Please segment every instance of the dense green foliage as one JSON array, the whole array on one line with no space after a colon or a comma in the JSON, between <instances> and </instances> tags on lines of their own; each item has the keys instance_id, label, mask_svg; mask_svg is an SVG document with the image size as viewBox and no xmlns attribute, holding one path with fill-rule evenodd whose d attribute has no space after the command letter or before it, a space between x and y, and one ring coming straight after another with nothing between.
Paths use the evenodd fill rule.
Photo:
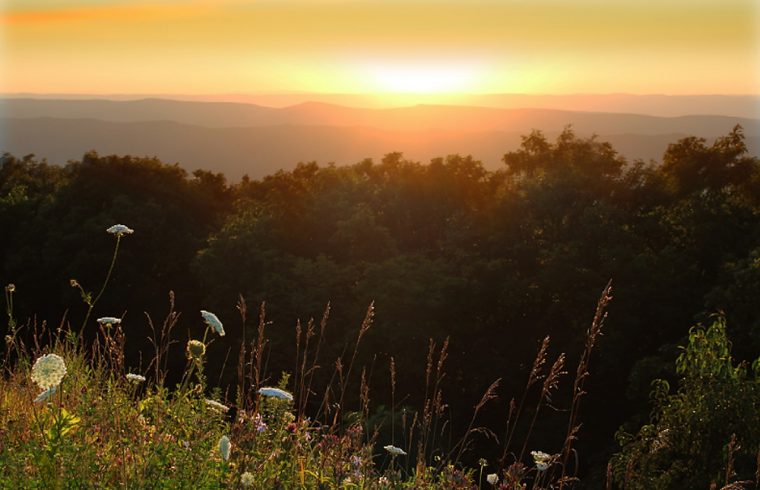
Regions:
<instances>
[{"instance_id":1,"label":"dense green foliage","mask_svg":"<svg viewBox=\"0 0 760 490\"><path fill-rule=\"evenodd\" d=\"M640 428L635 435L622 430L616 435L623 451L612 459L616 481L628 489L706 488L709 481L727 485L737 481L751 482L755 480L760 443L760 379L758 371L760 358L753 363L753 376L749 376L747 363L734 364L724 322L720 319L707 328L695 327L690 331L688 344L678 358L676 368L679 379L677 392L671 394L669 383L662 379L653 380L651 423Z\"/></svg>"},{"instance_id":2,"label":"dense green foliage","mask_svg":"<svg viewBox=\"0 0 760 490\"><path fill-rule=\"evenodd\" d=\"M260 180L228 184L222 176L200 171L188 176L181 168L145 158L87 156L62 168L5 154L0 169L0 280L17 284L16 315L58 324L66 311L74 324L84 315L78 291L68 285L72 277L90 291L100 282L110 259L101 228L119 221L131 225L141 239L124 251L114 272L114 288L96 308L95 315L126 311L124 326L135 340L150 334L143 312L162 316L168 289L175 290L178 310L212 309L224 319L228 334L207 368L211 378L233 383L234 363L224 363L228 351L236 354L243 331L236 308L239 293L250 305L265 301L274 327L269 329L269 372L295 371L296 351L292 327L297 319L320 318L328 300L332 306L320 363L329 367L353 339L367 307L373 300L379 312L356 360L359 366L372 366L373 407L390 404L389 355L395 356L397 373L396 399L415 406L422 400L428 339L451 339L445 392L455 432L464 430L472 407L495 378L501 378L500 401L485 408L481 420L501 435L508 401L521 393L540 339L552 335L551 354L566 351L570 365L578 358L598 293L610 277L616 286L608 327L593 360L581 417L595 423L582 426L578 449L592 482L601 480L607 459L616 449L612 434L625 421L645 423L650 380L656 377L674 378L669 359L699 312L723 311L740 360L756 357L760 349L760 313L754 304L760 280L760 162L747 154L740 128L710 144L696 137L672 143L660 162L625 162L609 145L565 131L552 143L536 132L526 136L520 149L505 155L503 170L488 172L474 159L455 155L421 164L391 152L380 162L365 161L345 167L304 163ZM559 447L565 433L549 414L540 416L529 447ZM138 367L148 342L127 344L128 364ZM552 399L557 408L568 407L570 395L566 389ZM197 322L180 320L179 331L197 333ZM495 444L482 441L481 454L500 454Z\"/></svg>"}]
</instances>

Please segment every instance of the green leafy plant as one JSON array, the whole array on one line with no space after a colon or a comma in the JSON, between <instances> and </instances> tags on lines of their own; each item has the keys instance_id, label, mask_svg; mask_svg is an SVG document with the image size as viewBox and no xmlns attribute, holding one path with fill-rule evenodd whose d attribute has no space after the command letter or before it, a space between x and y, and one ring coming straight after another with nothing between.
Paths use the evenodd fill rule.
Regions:
<instances>
[{"instance_id":1,"label":"green leafy plant","mask_svg":"<svg viewBox=\"0 0 760 490\"><path fill-rule=\"evenodd\" d=\"M610 468L615 481L620 488L637 489L708 488L712 484L729 486L755 479L760 444L760 358L752 363L751 367L745 362L736 363L731 356L731 345L727 337L725 319L717 318L709 327L697 326L690 330L687 344L676 361L676 372L679 377L677 390L672 393L670 383L662 379L653 380L651 396L652 409L650 422L633 433L621 427L616 436L622 450L612 459Z\"/></svg>"}]
</instances>

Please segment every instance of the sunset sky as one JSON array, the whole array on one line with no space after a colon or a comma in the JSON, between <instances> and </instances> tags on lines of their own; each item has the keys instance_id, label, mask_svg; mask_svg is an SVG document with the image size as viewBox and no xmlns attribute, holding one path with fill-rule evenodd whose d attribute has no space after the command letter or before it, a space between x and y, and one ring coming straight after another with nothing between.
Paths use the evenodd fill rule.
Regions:
<instances>
[{"instance_id":1,"label":"sunset sky","mask_svg":"<svg viewBox=\"0 0 760 490\"><path fill-rule=\"evenodd\" d=\"M15 0L0 2L0 93L189 94L313 92L326 93L410 93L433 94L466 93L594 93L755 94L759 92L758 2L751 0L593 0L574 2L561 0L421 1L324 0L258 1L90 1Z\"/></svg>"}]
</instances>

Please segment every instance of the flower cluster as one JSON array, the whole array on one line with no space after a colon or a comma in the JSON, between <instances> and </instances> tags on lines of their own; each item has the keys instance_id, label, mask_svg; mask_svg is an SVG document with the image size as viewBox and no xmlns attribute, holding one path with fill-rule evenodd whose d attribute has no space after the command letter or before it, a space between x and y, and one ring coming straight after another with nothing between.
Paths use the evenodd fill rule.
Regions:
<instances>
[{"instance_id":1,"label":"flower cluster","mask_svg":"<svg viewBox=\"0 0 760 490\"><path fill-rule=\"evenodd\" d=\"M294 400L293 399L293 395L281 389L272 387L263 387L258 390L258 394L265 396L273 397L290 401Z\"/></svg>"},{"instance_id":2,"label":"flower cluster","mask_svg":"<svg viewBox=\"0 0 760 490\"><path fill-rule=\"evenodd\" d=\"M540 472L546 471L552 462L553 456L544 452L540 451L531 451L531 455L533 458L536 465L536 469Z\"/></svg>"},{"instance_id":3,"label":"flower cluster","mask_svg":"<svg viewBox=\"0 0 760 490\"><path fill-rule=\"evenodd\" d=\"M223 413L225 413L229 411L229 407L221 403L214 400L208 399L206 399L205 402L208 407Z\"/></svg>"},{"instance_id":4,"label":"flower cluster","mask_svg":"<svg viewBox=\"0 0 760 490\"><path fill-rule=\"evenodd\" d=\"M117 325L121 323L121 319L120 318L112 317L102 317L97 319L98 323L106 326L110 326Z\"/></svg>"},{"instance_id":5,"label":"flower cluster","mask_svg":"<svg viewBox=\"0 0 760 490\"><path fill-rule=\"evenodd\" d=\"M205 310L199 310L202 316L205 324L212 328L213 330L221 336L225 336L225 332L223 328L223 324L215 314Z\"/></svg>"},{"instance_id":6,"label":"flower cluster","mask_svg":"<svg viewBox=\"0 0 760 490\"><path fill-rule=\"evenodd\" d=\"M135 231L125 225L117 224L110 227L106 230L109 233L120 237L124 235L128 235L133 233Z\"/></svg>"},{"instance_id":7,"label":"flower cluster","mask_svg":"<svg viewBox=\"0 0 760 490\"><path fill-rule=\"evenodd\" d=\"M254 477L251 473L246 471L241 476L241 485L245 488L249 488L253 486L255 482L255 478Z\"/></svg>"},{"instance_id":8,"label":"flower cluster","mask_svg":"<svg viewBox=\"0 0 760 490\"><path fill-rule=\"evenodd\" d=\"M383 448L393 457L401 455L407 455L407 453L402 449L398 447L391 445L387 445Z\"/></svg>"},{"instance_id":9,"label":"flower cluster","mask_svg":"<svg viewBox=\"0 0 760 490\"><path fill-rule=\"evenodd\" d=\"M133 382L138 383L145 382L146 378L144 376L137 374L132 373L128 373L127 375L126 373L126 379Z\"/></svg>"},{"instance_id":10,"label":"flower cluster","mask_svg":"<svg viewBox=\"0 0 760 490\"><path fill-rule=\"evenodd\" d=\"M67 371L64 359L55 354L46 354L37 359L32 368L31 375L32 380L43 390L47 390L53 387L57 387L60 383Z\"/></svg>"},{"instance_id":11,"label":"flower cluster","mask_svg":"<svg viewBox=\"0 0 760 490\"><path fill-rule=\"evenodd\" d=\"M230 456L231 447L231 443L227 435L223 435L219 441L219 452L221 456L224 461L228 461Z\"/></svg>"}]
</instances>

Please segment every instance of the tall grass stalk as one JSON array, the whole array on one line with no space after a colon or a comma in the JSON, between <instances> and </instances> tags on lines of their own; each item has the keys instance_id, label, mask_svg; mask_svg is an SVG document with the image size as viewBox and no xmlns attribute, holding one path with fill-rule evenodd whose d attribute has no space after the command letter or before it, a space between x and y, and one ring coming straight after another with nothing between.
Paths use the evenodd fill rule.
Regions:
<instances>
[{"instance_id":1,"label":"tall grass stalk","mask_svg":"<svg viewBox=\"0 0 760 490\"><path fill-rule=\"evenodd\" d=\"M571 452L573 452L573 444L581 427L578 421L581 398L586 394L584 387L586 380L590 375L589 370L590 358L599 336L602 335L602 328L607 317L607 307L612 299L612 281L610 280L603 290L598 301L592 323L586 333L584 350L579 361L573 385L573 392L567 431L561 454L561 475L559 479L559 489L562 490L573 477L569 477L568 470ZM573 466L577 472L577 464Z\"/></svg>"}]
</instances>

